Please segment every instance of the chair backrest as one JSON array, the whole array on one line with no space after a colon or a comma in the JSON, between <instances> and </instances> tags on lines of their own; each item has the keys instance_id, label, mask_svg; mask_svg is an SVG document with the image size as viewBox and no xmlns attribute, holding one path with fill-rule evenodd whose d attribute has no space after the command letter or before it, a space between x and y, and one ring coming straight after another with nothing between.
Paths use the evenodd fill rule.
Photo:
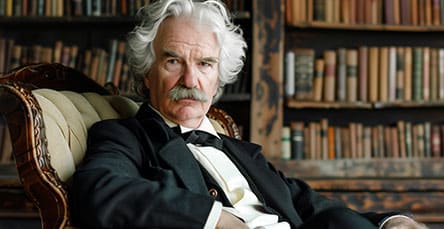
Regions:
<instances>
[{"instance_id":1,"label":"chair backrest","mask_svg":"<svg viewBox=\"0 0 444 229\"><path fill-rule=\"evenodd\" d=\"M118 95L113 95L83 74L73 69L57 64L36 64L19 68L0 79L0 114L6 118L12 143L13 153L20 179L26 193L39 209L43 228L62 228L72 226L70 220L67 187L77 165L82 161L86 148L87 131L92 124L100 120L133 116L137 112L139 104L129 98ZM240 139L239 129L231 117L222 110L212 107L208 115L218 132Z\"/></svg>"}]
</instances>

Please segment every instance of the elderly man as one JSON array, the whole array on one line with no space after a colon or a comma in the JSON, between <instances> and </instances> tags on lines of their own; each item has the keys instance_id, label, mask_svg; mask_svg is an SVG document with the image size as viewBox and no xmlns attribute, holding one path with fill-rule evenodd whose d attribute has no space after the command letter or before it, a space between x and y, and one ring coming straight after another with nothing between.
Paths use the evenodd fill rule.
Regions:
<instances>
[{"instance_id":1,"label":"elderly man","mask_svg":"<svg viewBox=\"0 0 444 229\"><path fill-rule=\"evenodd\" d=\"M136 79L136 90L148 98L134 118L103 121L96 124L90 129L87 154L83 165L77 169L72 186L72 216L76 224L83 227L152 228L351 228L374 228L398 221L415 225L414 221L407 217L395 214L358 213L348 208L341 203L321 196L302 181L285 177L266 161L257 145L217 134L206 115L210 107L220 96L224 85L233 82L242 68L245 55L246 44L239 28L233 25L223 4L218 1L165 0L155 2L140 11L141 23L130 33L128 41L130 67ZM207 144L209 138L212 142Z\"/></svg>"}]
</instances>

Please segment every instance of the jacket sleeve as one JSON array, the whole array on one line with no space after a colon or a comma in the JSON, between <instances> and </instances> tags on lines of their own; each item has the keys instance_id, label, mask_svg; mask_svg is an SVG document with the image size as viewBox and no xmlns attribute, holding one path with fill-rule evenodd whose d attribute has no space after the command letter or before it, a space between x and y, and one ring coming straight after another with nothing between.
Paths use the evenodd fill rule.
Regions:
<instances>
[{"instance_id":1,"label":"jacket sleeve","mask_svg":"<svg viewBox=\"0 0 444 229\"><path fill-rule=\"evenodd\" d=\"M90 228L108 228L112 227L129 228L202 228L215 201L209 196L193 193L181 187L177 182L172 171L158 167L142 166L146 156L148 147L141 145L141 140L136 131L140 127L127 123L137 123L136 121L111 120L99 122L91 127L88 138L87 152L83 163L76 171L73 177L70 193L70 199L72 217L75 225Z\"/></svg>"}]
</instances>

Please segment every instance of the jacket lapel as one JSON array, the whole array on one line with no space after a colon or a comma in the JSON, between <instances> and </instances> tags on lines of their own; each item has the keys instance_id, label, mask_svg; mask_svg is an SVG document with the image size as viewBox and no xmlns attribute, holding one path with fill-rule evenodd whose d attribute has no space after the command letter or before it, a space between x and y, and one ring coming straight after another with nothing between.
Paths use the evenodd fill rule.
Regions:
<instances>
[{"instance_id":1,"label":"jacket lapel","mask_svg":"<svg viewBox=\"0 0 444 229\"><path fill-rule=\"evenodd\" d=\"M146 131L153 147L150 158L160 159L158 163L163 163L169 166L174 172L180 180L181 183L188 189L197 193L207 193L205 182L200 170L200 168L191 152L186 145L182 137L177 134L163 122L162 118L158 116L146 103L141 106L136 116L142 124Z\"/></svg>"},{"instance_id":2,"label":"jacket lapel","mask_svg":"<svg viewBox=\"0 0 444 229\"><path fill-rule=\"evenodd\" d=\"M158 153L158 155L177 175L181 180L188 190L198 193L207 193L205 181L201 173L199 165L181 137L177 137L172 139L163 147L162 147Z\"/></svg>"}]
</instances>

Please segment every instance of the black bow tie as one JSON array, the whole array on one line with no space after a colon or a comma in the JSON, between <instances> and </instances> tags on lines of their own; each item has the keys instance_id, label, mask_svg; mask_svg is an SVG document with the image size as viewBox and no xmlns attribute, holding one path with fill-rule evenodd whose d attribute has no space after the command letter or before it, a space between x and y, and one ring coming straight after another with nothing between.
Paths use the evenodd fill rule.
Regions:
<instances>
[{"instance_id":1,"label":"black bow tie","mask_svg":"<svg viewBox=\"0 0 444 229\"><path fill-rule=\"evenodd\" d=\"M223 144L222 140L215 136L206 132L198 130L195 130L181 134L186 143L191 143L198 146L211 146L216 148L220 150L222 150L223 146Z\"/></svg>"}]
</instances>

